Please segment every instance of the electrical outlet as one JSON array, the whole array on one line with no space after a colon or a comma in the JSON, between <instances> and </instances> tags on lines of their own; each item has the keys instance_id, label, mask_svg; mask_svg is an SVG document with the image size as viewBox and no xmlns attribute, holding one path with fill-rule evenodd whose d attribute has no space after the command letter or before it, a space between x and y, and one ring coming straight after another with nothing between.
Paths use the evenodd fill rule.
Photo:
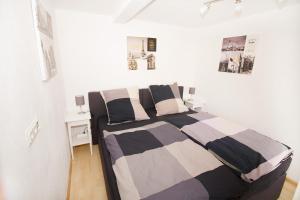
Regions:
<instances>
[{"instance_id":1,"label":"electrical outlet","mask_svg":"<svg viewBox=\"0 0 300 200\"><path fill-rule=\"evenodd\" d=\"M39 122L36 117L30 124L26 130L25 131L25 135L28 147L29 145L30 147L36 137L40 130L40 127Z\"/></svg>"}]
</instances>

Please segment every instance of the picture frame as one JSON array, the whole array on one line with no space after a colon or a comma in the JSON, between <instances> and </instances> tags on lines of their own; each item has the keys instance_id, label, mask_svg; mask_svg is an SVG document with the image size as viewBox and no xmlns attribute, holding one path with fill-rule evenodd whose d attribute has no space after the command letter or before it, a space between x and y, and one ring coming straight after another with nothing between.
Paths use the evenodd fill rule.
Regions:
<instances>
[{"instance_id":1,"label":"picture frame","mask_svg":"<svg viewBox=\"0 0 300 200\"><path fill-rule=\"evenodd\" d=\"M52 18L50 14L38 0L32 0L32 5L33 23L36 36L38 52L39 56L41 73L42 79L44 81L46 81L55 76L57 72L56 60L55 57L53 41L53 37Z\"/></svg>"},{"instance_id":2,"label":"picture frame","mask_svg":"<svg viewBox=\"0 0 300 200\"><path fill-rule=\"evenodd\" d=\"M157 40L156 38L138 37L132 36L128 36L127 39L127 55L128 69L131 70L145 69L148 70L155 70L156 68L156 56Z\"/></svg>"},{"instance_id":3,"label":"picture frame","mask_svg":"<svg viewBox=\"0 0 300 200\"><path fill-rule=\"evenodd\" d=\"M242 74L251 74L253 70L255 58L255 53L257 41L257 37L253 35L241 35L243 36L238 36L223 38L222 46L221 51L221 58L219 63L219 67L218 71L221 72L233 73Z\"/></svg>"}]
</instances>

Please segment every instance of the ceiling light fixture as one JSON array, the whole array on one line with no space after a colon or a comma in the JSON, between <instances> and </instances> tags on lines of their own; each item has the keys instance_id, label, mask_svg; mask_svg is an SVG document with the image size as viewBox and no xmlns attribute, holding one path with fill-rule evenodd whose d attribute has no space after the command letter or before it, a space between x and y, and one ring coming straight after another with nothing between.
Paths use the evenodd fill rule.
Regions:
<instances>
[{"instance_id":1,"label":"ceiling light fixture","mask_svg":"<svg viewBox=\"0 0 300 200\"><path fill-rule=\"evenodd\" d=\"M203 18L209 10L212 4L220 1L224 1L222 0L210 0L204 3L203 4L203 5L200 9L200 13Z\"/></svg>"},{"instance_id":2,"label":"ceiling light fixture","mask_svg":"<svg viewBox=\"0 0 300 200\"><path fill-rule=\"evenodd\" d=\"M235 0L235 12L238 14L240 14L242 10L242 1L240 0Z\"/></svg>"},{"instance_id":3,"label":"ceiling light fixture","mask_svg":"<svg viewBox=\"0 0 300 200\"><path fill-rule=\"evenodd\" d=\"M222 1L224 0L210 0L208 1L203 3L203 5L200 9L200 13L203 18L206 15L210 8L212 4ZM242 10L242 0L234 0L235 8L235 12L238 14L240 14ZM284 0L280 0L282 1Z\"/></svg>"},{"instance_id":4,"label":"ceiling light fixture","mask_svg":"<svg viewBox=\"0 0 300 200\"><path fill-rule=\"evenodd\" d=\"M200 9L200 13L203 18L208 11L210 7L210 4L204 4Z\"/></svg>"}]
</instances>

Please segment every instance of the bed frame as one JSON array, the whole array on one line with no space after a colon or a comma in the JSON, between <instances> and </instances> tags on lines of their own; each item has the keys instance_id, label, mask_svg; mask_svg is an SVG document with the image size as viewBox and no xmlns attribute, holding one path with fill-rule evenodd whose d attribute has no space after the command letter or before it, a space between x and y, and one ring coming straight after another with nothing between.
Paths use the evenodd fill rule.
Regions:
<instances>
[{"instance_id":1,"label":"bed frame","mask_svg":"<svg viewBox=\"0 0 300 200\"><path fill-rule=\"evenodd\" d=\"M95 92L88 92L89 103L91 115L91 125L93 144L99 144L99 149L103 172L105 180L106 188L108 199L113 200L121 200L116 182L116 178L113 171L110 156L105 143L103 136L103 126L102 128L98 121L102 119L107 120L106 107L103 99L101 96L99 91ZM292 160L291 158L288 158L275 170L268 174L262 177L249 185L247 192L242 195L239 199L244 200L262 200L266 199L271 200L276 200L280 195L286 176L286 172L289 167ZM139 91L140 101L145 110L154 109L154 105L152 99L149 89L140 89ZM179 88L181 97L182 97L183 93L183 88L181 85Z\"/></svg>"}]
</instances>

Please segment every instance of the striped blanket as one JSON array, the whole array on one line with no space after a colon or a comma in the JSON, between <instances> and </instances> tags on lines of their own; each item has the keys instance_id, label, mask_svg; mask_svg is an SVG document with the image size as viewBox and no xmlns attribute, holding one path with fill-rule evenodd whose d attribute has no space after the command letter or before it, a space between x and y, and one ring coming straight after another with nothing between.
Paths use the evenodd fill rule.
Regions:
<instances>
[{"instance_id":1,"label":"striped blanket","mask_svg":"<svg viewBox=\"0 0 300 200\"><path fill-rule=\"evenodd\" d=\"M272 171L278 167L282 161L292 155L292 149L285 145L268 137L258 133L254 130L248 129L219 117L210 114L205 112L193 113L195 114L182 115L168 118L168 122L181 129L182 131L205 147L221 161L232 168L239 172L245 181L250 182L257 180L262 176Z\"/></svg>"},{"instance_id":2,"label":"striped blanket","mask_svg":"<svg viewBox=\"0 0 300 200\"><path fill-rule=\"evenodd\" d=\"M153 200L158 199L163 200L167 199L178 200L183 200L228 199L232 199L238 197L245 191L246 187L243 181L205 149L196 144L183 134L174 126L168 123L160 121L155 123L137 128L130 129L112 132L104 131L105 143L110 153L114 171L116 178L121 199L126 200L133 200L138 199Z\"/></svg>"}]
</instances>

